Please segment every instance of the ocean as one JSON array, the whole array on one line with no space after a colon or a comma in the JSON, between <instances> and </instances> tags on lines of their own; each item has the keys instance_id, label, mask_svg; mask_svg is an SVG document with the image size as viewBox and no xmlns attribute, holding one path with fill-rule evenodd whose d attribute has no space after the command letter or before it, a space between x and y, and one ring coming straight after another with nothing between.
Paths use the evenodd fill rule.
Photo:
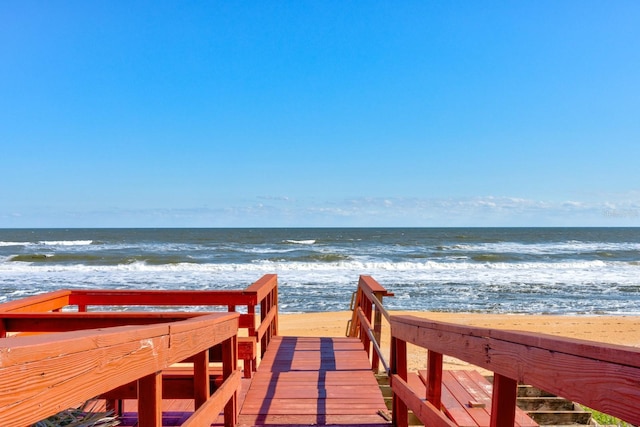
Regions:
<instances>
[{"instance_id":1,"label":"ocean","mask_svg":"<svg viewBox=\"0 0 640 427\"><path fill-rule=\"evenodd\" d=\"M640 228L294 228L244 229L0 229L0 303L63 288L140 289L242 289L269 272L278 274L280 313L346 311L360 275L371 275L396 296L384 300L389 309L455 312L640 315Z\"/></svg>"}]
</instances>

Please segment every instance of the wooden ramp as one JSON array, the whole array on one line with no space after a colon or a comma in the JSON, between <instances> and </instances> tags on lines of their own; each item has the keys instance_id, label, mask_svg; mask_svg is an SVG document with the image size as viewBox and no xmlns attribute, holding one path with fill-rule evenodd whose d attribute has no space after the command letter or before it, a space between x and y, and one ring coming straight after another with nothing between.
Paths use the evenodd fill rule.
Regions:
<instances>
[{"instance_id":1,"label":"wooden ramp","mask_svg":"<svg viewBox=\"0 0 640 427\"><path fill-rule=\"evenodd\" d=\"M360 339L343 338L274 337L253 379L240 412L238 423L240 427L257 426L307 426L311 425L352 426L388 426L389 424L379 412L385 413L387 409Z\"/></svg>"}]
</instances>

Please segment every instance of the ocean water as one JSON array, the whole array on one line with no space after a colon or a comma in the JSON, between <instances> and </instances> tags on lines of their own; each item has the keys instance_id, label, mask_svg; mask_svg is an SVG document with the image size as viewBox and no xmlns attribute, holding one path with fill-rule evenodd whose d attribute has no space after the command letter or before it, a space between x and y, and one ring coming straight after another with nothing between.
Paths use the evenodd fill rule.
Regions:
<instances>
[{"instance_id":1,"label":"ocean water","mask_svg":"<svg viewBox=\"0 0 640 427\"><path fill-rule=\"evenodd\" d=\"M267 273L279 274L280 311L285 313L347 310L360 274L371 275L396 296L384 300L389 309L464 312L579 314L640 314L640 228L318 228L296 229L0 229L0 303L62 288L142 289L242 289Z\"/></svg>"}]
</instances>

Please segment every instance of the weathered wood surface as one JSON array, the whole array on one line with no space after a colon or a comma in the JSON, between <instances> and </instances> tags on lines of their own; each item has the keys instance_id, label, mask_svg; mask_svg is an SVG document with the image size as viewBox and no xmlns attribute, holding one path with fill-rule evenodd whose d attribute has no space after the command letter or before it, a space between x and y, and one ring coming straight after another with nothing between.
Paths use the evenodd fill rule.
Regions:
<instances>
[{"instance_id":1,"label":"weathered wood surface","mask_svg":"<svg viewBox=\"0 0 640 427\"><path fill-rule=\"evenodd\" d=\"M384 308L382 303L383 297L389 297L395 295L388 291L370 276L364 275L360 275L358 283L358 287L352 302L352 317L347 326L347 336L352 337L359 337L368 355L371 355L371 366L373 371L377 373L379 371L380 363L382 363L386 373L388 374L388 365L382 353L381 348L382 317L389 321L390 317L388 312Z\"/></svg>"},{"instance_id":2,"label":"weathered wood surface","mask_svg":"<svg viewBox=\"0 0 640 427\"><path fill-rule=\"evenodd\" d=\"M492 384L476 370L444 370L442 377L442 392L441 399L444 412L461 427L490 426L491 402L493 390ZM525 411L516 408L515 421L514 425L518 427L535 427L539 425L527 415ZM426 371L422 370L418 374L422 382L416 388L420 393L425 394ZM479 404L472 406L471 402Z\"/></svg>"},{"instance_id":3,"label":"weathered wood surface","mask_svg":"<svg viewBox=\"0 0 640 427\"><path fill-rule=\"evenodd\" d=\"M0 339L0 423L3 427L27 425L85 401L119 386L144 378L140 383L149 402L157 401L157 390L161 388L161 382L155 374L175 363L184 360L217 344L229 341L237 335L238 313L217 313L177 322L145 326L127 326L96 330L80 331Z\"/></svg>"},{"instance_id":4,"label":"weathered wood surface","mask_svg":"<svg viewBox=\"0 0 640 427\"><path fill-rule=\"evenodd\" d=\"M68 305L69 305L69 297L73 291L67 290L60 290L52 292L25 298L0 304L0 311L11 312L40 312L57 310Z\"/></svg>"},{"instance_id":5,"label":"weathered wood surface","mask_svg":"<svg viewBox=\"0 0 640 427\"><path fill-rule=\"evenodd\" d=\"M198 418L192 418L195 410L194 400L184 399L169 399L165 398L162 402L162 427L171 427L180 426L184 427L186 422L195 423ZM238 402L242 403L250 384L250 380L242 378L240 373L236 372L228 379L223 388L219 388L211 398L210 401L215 402L224 402L233 393L239 388L238 395ZM128 399L123 402L123 410L118 419L123 427L138 427L138 405L136 399ZM223 408L211 406L201 411L207 413L204 417L206 421L194 424L192 425L216 426L220 426L224 425L224 417Z\"/></svg>"},{"instance_id":6,"label":"weathered wood surface","mask_svg":"<svg viewBox=\"0 0 640 427\"><path fill-rule=\"evenodd\" d=\"M431 427L456 427L456 424L452 421L438 408L422 397L423 393L416 392L416 390L411 383L419 380L415 374L410 374L406 379L395 373L391 378L391 382L394 394L394 425L405 426L408 424L407 409L411 410L420 421Z\"/></svg>"},{"instance_id":7,"label":"weathered wood surface","mask_svg":"<svg viewBox=\"0 0 640 427\"><path fill-rule=\"evenodd\" d=\"M261 355L265 352L271 338L277 334L278 316L277 274L267 274L243 290L216 291L146 290L62 290L7 303L0 304L0 338L16 333L32 333L57 332L95 328L103 328L124 325L141 325L153 323L161 323L208 314L204 312L155 312L129 313L100 311L86 312L89 308L93 310L109 306L224 306L230 311L235 311L236 306L247 306L247 313L240 314L239 327L247 330L246 337L240 340L239 357L244 361L245 377L250 378L253 371L257 368L258 350L257 343L260 343ZM256 322L256 305L260 308L260 321ZM78 311L70 312L60 312L73 307L77 306Z\"/></svg>"},{"instance_id":8,"label":"weathered wood surface","mask_svg":"<svg viewBox=\"0 0 640 427\"><path fill-rule=\"evenodd\" d=\"M530 384L555 394L622 419L633 424L640 424L640 349L517 331L505 331L432 321L412 316L391 316L393 339L414 344L436 352L449 355L486 369L507 380L501 382L501 388L511 395L516 382Z\"/></svg>"},{"instance_id":9,"label":"weathered wood surface","mask_svg":"<svg viewBox=\"0 0 640 427\"><path fill-rule=\"evenodd\" d=\"M204 315L209 313L197 312L48 312L44 313L8 312L10 313L0 312L0 322L3 322L6 332L33 333L44 333L103 328L130 325L145 325L157 323L164 323L178 321Z\"/></svg>"},{"instance_id":10,"label":"weathered wood surface","mask_svg":"<svg viewBox=\"0 0 640 427\"><path fill-rule=\"evenodd\" d=\"M274 337L255 375L240 412L239 426L345 425L372 426L385 426L390 425L377 412L386 410L383 398L370 368L370 364L359 340L350 338L328 338Z\"/></svg>"}]
</instances>

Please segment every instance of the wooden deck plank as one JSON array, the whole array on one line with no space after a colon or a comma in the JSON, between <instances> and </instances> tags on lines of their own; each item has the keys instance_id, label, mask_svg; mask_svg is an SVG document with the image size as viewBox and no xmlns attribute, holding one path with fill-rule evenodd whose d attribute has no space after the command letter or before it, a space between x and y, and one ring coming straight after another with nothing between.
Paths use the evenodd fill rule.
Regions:
<instances>
[{"instance_id":1,"label":"wooden deck plank","mask_svg":"<svg viewBox=\"0 0 640 427\"><path fill-rule=\"evenodd\" d=\"M304 414L311 415L315 414L326 415L330 414L335 415L375 415L380 408L380 405L367 399L309 399L288 398L284 399L246 400L242 408L242 414L250 414L254 415L263 414L283 415L292 414ZM265 411L265 403L267 403L268 409Z\"/></svg>"},{"instance_id":2,"label":"wooden deck plank","mask_svg":"<svg viewBox=\"0 0 640 427\"><path fill-rule=\"evenodd\" d=\"M162 427L169 427L180 426L194 413L194 401L191 399L163 399L162 406L162 411L163 418ZM137 400L133 399L124 399L123 415L119 417L120 425L124 427L136 427L138 424L138 411ZM252 380L242 378L241 381L241 386L238 396L239 402L243 402ZM217 419L211 421L211 426L224 426L223 415L221 411Z\"/></svg>"},{"instance_id":3,"label":"wooden deck plank","mask_svg":"<svg viewBox=\"0 0 640 427\"><path fill-rule=\"evenodd\" d=\"M492 387L491 383L476 370L447 370L443 372L442 403L443 411L461 427L490 426ZM538 427L537 423L528 416L525 411L517 408L514 423L514 427ZM471 401L485 404L484 408L479 407L475 408L470 406ZM424 384L427 371L419 371L420 377Z\"/></svg>"},{"instance_id":4,"label":"wooden deck plank","mask_svg":"<svg viewBox=\"0 0 640 427\"><path fill-rule=\"evenodd\" d=\"M442 409L450 419L455 420L459 427L477 427L477 425L473 418L468 414L466 410L461 407L458 402L448 389L443 387L441 397ZM426 396L426 387L424 381L424 377L421 377L417 374L411 373L408 378L408 383L410 386L418 396ZM422 371L422 375L424 375L424 371Z\"/></svg>"},{"instance_id":5,"label":"wooden deck plank","mask_svg":"<svg viewBox=\"0 0 640 427\"><path fill-rule=\"evenodd\" d=\"M470 417L472 417L475 422L478 426L490 426L490 415L489 411L491 407L490 400L489 398L489 402L483 401L479 403L486 403L486 407L471 407L468 402L476 401L478 396L470 393L463 385L459 383L456 377L449 371L443 371L443 389L447 389L458 402L459 405L464 408Z\"/></svg>"},{"instance_id":6,"label":"wooden deck plank","mask_svg":"<svg viewBox=\"0 0 640 427\"><path fill-rule=\"evenodd\" d=\"M239 423L239 427L259 426L280 427L305 427L318 425L318 420L317 415L242 415ZM330 425L333 427L350 427L354 426L354 415L326 415L324 425ZM359 415L357 427L378 427L387 426L390 424L379 422L382 418L377 415L367 416Z\"/></svg>"},{"instance_id":7,"label":"wooden deck plank","mask_svg":"<svg viewBox=\"0 0 640 427\"><path fill-rule=\"evenodd\" d=\"M359 340L351 338L322 338L274 337L254 377L240 412L239 426L288 426L303 425L386 426L390 425L377 412L386 410L384 400L371 370L369 360Z\"/></svg>"},{"instance_id":8,"label":"wooden deck plank","mask_svg":"<svg viewBox=\"0 0 640 427\"><path fill-rule=\"evenodd\" d=\"M372 384L377 382L371 374L371 370L361 371L327 371L322 373L310 371L294 372L280 372L276 373L268 372L257 372L251 382L257 383L262 382L289 383L303 382L304 383L312 382L317 383L321 375L325 382L338 385L361 384Z\"/></svg>"},{"instance_id":9,"label":"wooden deck plank","mask_svg":"<svg viewBox=\"0 0 640 427\"><path fill-rule=\"evenodd\" d=\"M339 384L326 387L310 387L304 384L300 385L281 384L272 388L259 390L254 391L253 397L257 397L277 399L318 399L322 398L327 399L344 399L356 397L359 399L368 398L374 398L380 393L379 389L364 389L358 385L345 385ZM294 384L302 384L300 383L291 383Z\"/></svg>"}]
</instances>

